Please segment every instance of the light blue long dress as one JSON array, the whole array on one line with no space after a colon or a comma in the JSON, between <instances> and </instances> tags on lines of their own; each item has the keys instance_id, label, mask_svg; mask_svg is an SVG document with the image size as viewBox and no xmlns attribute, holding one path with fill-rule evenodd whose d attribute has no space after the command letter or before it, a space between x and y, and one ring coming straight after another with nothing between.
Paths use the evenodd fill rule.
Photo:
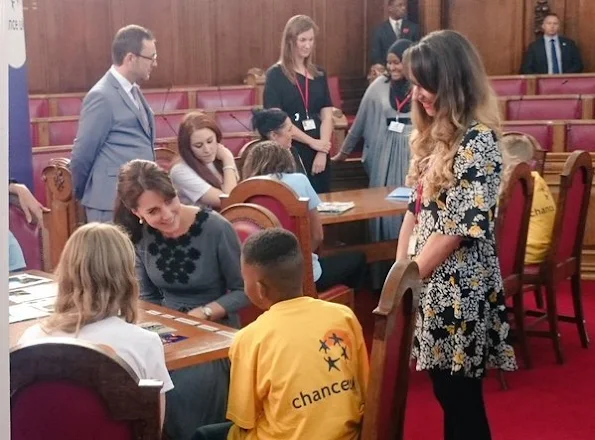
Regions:
<instances>
[{"instance_id":1,"label":"light blue long dress","mask_svg":"<svg viewBox=\"0 0 595 440\"><path fill-rule=\"evenodd\" d=\"M404 186L410 160L409 139L412 128L409 124L405 125L403 132L399 133L388 130L387 120L397 118L397 112L390 104L390 81L382 76L377 78L367 89L362 100L354 122L341 148L341 152L348 154L352 152L361 137L365 140L362 156L362 162L369 179L369 187ZM403 216L389 216L370 220L370 234L373 241L393 240L398 238ZM381 287L387 271L386 265L372 265L374 288ZM400 113L399 118L411 118L410 113Z\"/></svg>"}]
</instances>

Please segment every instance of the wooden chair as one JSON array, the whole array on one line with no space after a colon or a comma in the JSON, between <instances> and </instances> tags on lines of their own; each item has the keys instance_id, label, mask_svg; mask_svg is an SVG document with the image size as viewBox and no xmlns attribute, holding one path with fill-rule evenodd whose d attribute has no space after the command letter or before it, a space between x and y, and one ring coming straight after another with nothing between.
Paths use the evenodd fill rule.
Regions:
<instances>
[{"instance_id":1,"label":"wooden chair","mask_svg":"<svg viewBox=\"0 0 595 440\"><path fill-rule=\"evenodd\" d=\"M70 338L49 338L38 342L14 347L10 353L11 421L11 439L16 440L78 440L88 438L108 438L112 440L137 439L155 440L160 438L160 392L163 382L140 379L124 361L108 349Z\"/></svg>"},{"instance_id":2,"label":"wooden chair","mask_svg":"<svg viewBox=\"0 0 595 440\"><path fill-rule=\"evenodd\" d=\"M249 203L239 203L228 206L220 212L232 225L238 236L241 243L244 243L246 239L255 233L265 229L276 227L281 227L281 223L270 210L258 205ZM239 311L239 314L241 326L244 327L253 321L264 312L253 304Z\"/></svg>"},{"instance_id":3,"label":"wooden chair","mask_svg":"<svg viewBox=\"0 0 595 440\"><path fill-rule=\"evenodd\" d=\"M233 189L230 194L221 196L221 203L222 209L237 203L252 203L266 207L278 218L282 226L296 235L300 244L304 261L310 261L312 252L309 218L308 198L299 198L295 192L284 183L268 177L259 176L244 180ZM354 304L354 293L352 289L342 285L335 286L323 292L317 292L313 276L312 264L306 264L304 274L304 293L309 296L346 305L353 308Z\"/></svg>"},{"instance_id":4,"label":"wooden chair","mask_svg":"<svg viewBox=\"0 0 595 440\"><path fill-rule=\"evenodd\" d=\"M399 261L393 265L384 284L378 306L373 312L375 319L368 388L361 436L361 440L398 440L403 439L406 406L410 369L409 364L421 285L419 270L416 263L409 261Z\"/></svg>"},{"instance_id":5,"label":"wooden chair","mask_svg":"<svg viewBox=\"0 0 595 440\"><path fill-rule=\"evenodd\" d=\"M544 174L544 168L546 156L546 152L541 146L534 136L520 131L508 131L503 133L503 137L512 136L522 136L526 138L532 145L534 153L533 156L533 160L531 165L531 169L538 172L542 177Z\"/></svg>"},{"instance_id":6,"label":"wooden chair","mask_svg":"<svg viewBox=\"0 0 595 440\"><path fill-rule=\"evenodd\" d=\"M496 221L496 229L497 249L506 297L512 297L515 322L515 333L519 343L523 360L526 368L531 368L532 364L530 359L525 326L525 317L523 301L523 276L525 255L533 195L533 179L529 165L525 163L520 163L513 170L500 196ZM506 383L502 382L504 388Z\"/></svg>"},{"instance_id":7,"label":"wooden chair","mask_svg":"<svg viewBox=\"0 0 595 440\"><path fill-rule=\"evenodd\" d=\"M85 213L82 207L74 197L72 177L69 167L70 159L60 158L51 160L49 165L44 168L42 176L46 186L46 194L47 206L51 211L44 219L44 227L47 231L49 246L49 255L46 259L46 269L51 270L57 266L61 253L70 235L82 224L86 223Z\"/></svg>"},{"instance_id":8,"label":"wooden chair","mask_svg":"<svg viewBox=\"0 0 595 440\"><path fill-rule=\"evenodd\" d=\"M530 335L542 336L552 339L558 364L564 362L560 339L559 321L576 323L582 346L587 349L589 343L582 301L581 270L581 259L585 229L593 177L593 166L589 153L582 151L575 151L568 157L560 177L560 189L557 201L556 214L550 247L544 263L526 266L523 277L523 283L536 286L539 291L545 285L546 299L546 313L539 311L527 311L528 315L548 320L550 328L546 331L530 331ZM570 279L574 310L574 316L559 315L556 302L556 286L565 279Z\"/></svg>"},{"instance_id":9,"label":"wooden chair","mask_svg":"<svg viewBox=\"0 0 595 440\"><path fill-rule=\"evenodd\" d=\"M174 151L168 148L159 147L155 149L155 162L163 169L169 173L171 168L178 157L178 154Z\"/></svg>"}]
</instances>

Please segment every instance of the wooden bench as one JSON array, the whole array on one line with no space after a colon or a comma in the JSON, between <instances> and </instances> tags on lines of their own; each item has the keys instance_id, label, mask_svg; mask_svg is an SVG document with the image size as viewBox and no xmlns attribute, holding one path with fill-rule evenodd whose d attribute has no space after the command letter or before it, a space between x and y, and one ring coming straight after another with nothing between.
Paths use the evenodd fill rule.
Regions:
<instances>
[{"instance_id":1,"label":"wooden bench","mask_svg":"<svg viewBox=\"0 0 595 440\"><path fill-rule=\"evenodd\" d=\"M541 75L513 75L491 76L490 80L496 94L500 96L527 95L544 95L567 94L595 94L595 73L585 73L581 74Z\"/></svg>"}]
</instances>

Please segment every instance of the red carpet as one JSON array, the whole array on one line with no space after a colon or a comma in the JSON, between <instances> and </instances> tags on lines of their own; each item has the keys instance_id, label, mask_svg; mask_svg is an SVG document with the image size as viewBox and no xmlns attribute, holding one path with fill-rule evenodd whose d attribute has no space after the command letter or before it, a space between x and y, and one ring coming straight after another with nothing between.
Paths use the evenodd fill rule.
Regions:
<instances>
[{"instance_id":1,"label":"red carpet","mask_svg":"<svg viewBox=\"0 0 595 440\"><path fill-rule=\"evenodd\" d=\"M595 282L583 282L583 299L591 345L589 349L582 349L575 324L561 323L562 345L566 364L556 365L551 340L531 337L529 341L534 367L530 370L523 369L522 362L518 371L506 375L510 390L502 391L494 371L485 381L485 393L488 415L491 424L493 440L591 440L595 438ZM405 440L442 440L442 416L440 407L434 398L427 374L422 372L412 372L407 407ZM377 297L370 293L362 292L358 295L356 309L364 330L367 342L371 343L373 317L370 312L376 305ZM568 285L562 283L558 296L560 313L572 314L572 308ZM532 295L525 295L526 306L532 305Z\"/></svg>"}]
</instances>

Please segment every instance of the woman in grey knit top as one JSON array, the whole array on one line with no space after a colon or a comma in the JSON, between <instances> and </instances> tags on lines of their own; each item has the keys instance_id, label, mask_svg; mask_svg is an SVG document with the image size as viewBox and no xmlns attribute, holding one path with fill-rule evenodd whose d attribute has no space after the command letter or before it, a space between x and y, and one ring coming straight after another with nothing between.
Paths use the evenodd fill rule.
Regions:
<instances>
[{"instance_id":1,"label":"woman in grey knit top","mask_svg":"<svg viewBox=\"0 0 595 440\"><path fill-rule=\"evenodd\" d=\"M333 157L333 161L344 161L354 149L361 138L364 139L362 158L364 168L369 178L369 187L404 186L409 164L409 137L412 128L410 116L411 102L410 85L404 74L402 62L403 53L413 44L408 40L400 39L391 46L387 55L387 76L380 76L368 87L361 102L354 122L338 154ZM374 241L398 239L403 216L394 216L370 220L371 236ZM381 287L389 267L382 265L371 265L374 287Z\"/></svg>"},{"instance_id":2,"label":"woman in grey knit top","mask_svg":"<svg viewBox=\"0 0 595 440\"><path fill-rule=\"evenodd\" d=\"M141 291L141 299L184 312L201 320L217 320L233 326L237 320L235 313L250 303L245 294L240 268L240 247L239 240L231 224L217 213L194 206L181 204L168 174L153 162L133 159L121 168L118 180L118 201L115 212L115 222L126 228L135 246L137 255L136 262ZM229 375L229 360L220 360L170 372L176 390L167 394L165 429L170 439L187 439L199 426L225 421Z\"/></svg>"}]
</instances>

